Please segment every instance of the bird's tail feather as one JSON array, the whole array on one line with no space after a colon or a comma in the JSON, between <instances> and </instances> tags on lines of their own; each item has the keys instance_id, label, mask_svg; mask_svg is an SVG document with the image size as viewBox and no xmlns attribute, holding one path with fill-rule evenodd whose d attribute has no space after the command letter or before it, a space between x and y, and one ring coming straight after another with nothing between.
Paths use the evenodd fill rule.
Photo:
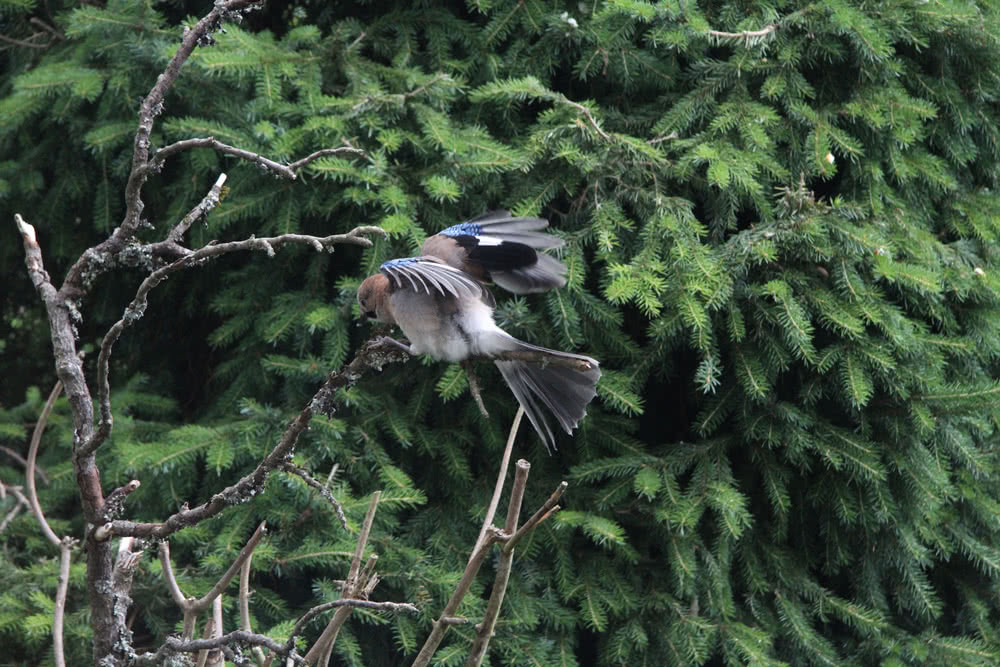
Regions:
<instances>
[{"instance_id":1,"label":"bird's tail feather","mask_svg":"<svg viewBox=\"0 0 1000 667\"><path fill-rule=\"evenodd\" d=\"M495 363L537 432L551 452L555 448L555 437L541 406L549 410L566 433L570 434L586 414L586 407L596 394L595 386L601 374L598 362L590 357L551 350L516 340L520 348L543 352L554 357L571 358L587 362L591 365L587 371L555 365L513 360L497 360Z\"/></svg>"}]
</instances>

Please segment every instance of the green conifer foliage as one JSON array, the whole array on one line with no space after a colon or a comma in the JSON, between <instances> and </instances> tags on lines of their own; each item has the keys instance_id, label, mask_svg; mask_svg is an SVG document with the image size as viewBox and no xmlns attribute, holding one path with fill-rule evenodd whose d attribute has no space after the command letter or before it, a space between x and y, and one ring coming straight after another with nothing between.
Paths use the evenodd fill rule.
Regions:
<instances>
[{"instance_id":1,"label":"green conifer foliage","mask_svg":"<svg viewBox=\"0 0 1000 667\"><path fill-rule=\"evenodd\" d=\"M832 0L821 2L472 0L435 3L275 3L196 50L169 94L152 145L206 136L285 162L346 141L366 153L319 158L294 183L205 148L178 154L146 183L143 240L159 240L225 170L229 188L220 207L190 232L191 244L294 232L327 235L377 223L389 236L364 253L345 245L332 254L288 247L274 256L233 256L190 271L153 292L144 319L124 335L112 364L115 434L98 455L107 489L140 478L125 516L158 521L184 503L196 504L252 469L329 372L347 361L372 328L358 323L354 289L386 259L414 254L429 233L496 207L548 218L567 244L568 285L547 295L498 296L497 321L515 337L601 359L599 394L574 439L563 438L552 456L525 427L516 450L533 464L525 505L538 506L562 478L571 482L563 506L519 547L489 665L991 665L1000 662L1000 471L997 460L1000 338L1000 201L995 194L1000 158L1000 16L994 3ZM459 366L417 358L362 380L333 418L315 418L294 459L324 479L345 507L351 532L343 531L328 504L295 476L273 475L263 495L170 538L184 591L201 595L219 578L261 519L272 529L253 559L253 627L282 641L303 609L337 596L371 492L383 490L371 542L383 578L374 598L415 602L420 617L355 611L334 648L339 665L396 665L412 660L457 581L479 529L516 403L490 365L477 366L490 419L480 416ZM49 271L59 282L69 263L120 222L138 104L205 3L67 3L0 0L0 33L44 48L0 42L0 263L4 268L0 444L21 452L53 378L44 313L27 279L10 221L16 210L36 224ZM47 664L58 557L24 511L0 535L0 638L7 660ZM80 537L67 405L59 402L42 443L40 498L51 523ZM79 305L81 347L94 350L151 266L142 255L94 280L92 296ZM152 649L181 626L156 559L147 555L133 591L137 649ZM90 659L83 558L75 555L65 636L72 665ZM453 627L435 660L463 664L474 630ZM484 611L489 577L482 574L459 612L476 621ZM0 481L21 485L24 467L0 453ZM227 627L239 625L234 595L226 597ZM17 503L10 494L0 501L0 521ZM32 16L57 30L43 35Z\"/></svg>"}]
</instances>

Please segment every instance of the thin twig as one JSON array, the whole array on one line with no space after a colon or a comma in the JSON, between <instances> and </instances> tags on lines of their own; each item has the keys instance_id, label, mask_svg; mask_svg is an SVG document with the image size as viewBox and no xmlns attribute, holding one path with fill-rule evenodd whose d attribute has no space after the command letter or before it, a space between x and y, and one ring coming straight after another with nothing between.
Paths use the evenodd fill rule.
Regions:
<instances>
[{"instance_id":1,"label":"thin twig","mask_svg":"<svg viewBox=\"0 0 1000 667\"><path fill-rule=\"evenodd\" d=\"M191 225L205 216L219 204L222 189L227 179L226 173L221 173L206 195L167 235L167 241L180 243Z\"/></svg>"},{"instance_id":2,"label":"thin twig","mask_svg":"<svg viewBox=\"0 0 1000 667\"><path fill-rule=\"evenodd\" d=\"M71 538L67 537L60 541L60 568L53 614L53 626L52 630L54 655L56 667L66 667L64 644L64 626L65 610L69 584L72 549L76 541Z\"/></svg>"},{"instance_id":3,"label":"thin twig","mask_svg":"<svg viewBox=\"0 0 1000 667\"><path fill-rule=\"evenodd\" d=\"M30 23L39 27L53 35L58 40L64 40L65 36L61 31L36 17L31 17L29 20Z\"/></svg>"},{"instance_id":4,"label":"thin twig","mask_svg":"<svg viewBox=\"0 0 1000 667\"><path fill-rule=\"evenodd\" d=\"M411 667L426 667L443 639L459 605L466 595L486 556L495 542L501 541L506 537L502 531L491 526L488 530L484 540L468 563L456 588L441 614L435 623L431 632L414 661Z\"/></svg>"},{"instance_id":5,"label":"thin twig","mask_svg":"<svg viewBox=\"0 0 1000 667\"><path fill-rule=\"evenodd\" d=\"M476 636L465 667L479 667L485 657L502 606L512 567L513 557L513 550L503 549L500 556L492 590L482 622L477 627ZM530 466L526 460L522 459L516 463L515 479L512 488L505 525L506 534L511 535L515 533L520 512Z\"/></svg>"},{"instance_id":6,"label":"thin twig","mask_svg":"<svg viewBox=\"0 0 1000 667\"><path fill-rule=\"evenodd\" d=\"M477 376L474 371L472 363L470 359L464 359L461 363L463 369L466 375L470 392L474 399L481 414L485 419L489 419L490 417L482 398Z\"/></svg>"},{"instance_id":7,"label":"thin twig","mask_svg":"<svg viewBox=\"0 0 1000 667\"><path fill-rule=\"evenodd\" d=\"M599 126L591 112L586 106L568 99L564 96L562 96L562 101L566 104L583 113L594 129L605 141L610 141L611 137Z\"/></svg>"},{"instance_id":8,"label":"thin twig","mask_svg":"<svg viewBox=\"0 0 1000 667\"><path fill-rule=\"evenodd\" d=\"M15 450L6 446L0 446L0 451L6 454L25 467L27 466L27 461L22 455ZM36 475L41 478L41 480L45 485L49 485L50 483L48 476L42 468L36 464Z\"/></svg>"},{"instance_id":9,"label":"thin twig","mask_svg":"<svg viewBox=\"0 0 1000 667\"><path fill-rule=\"evenodd\" d=\"M13 45L18 46L37 49L48 49L55 40L53 40L42 44L38 44L31 42L13 38L0 34L0 41ZM42 35L44 33L36 33L28 38L31 39Z\"/></svg>"},{"instance_id":10,"label":"thin twig","mask_svg":"<svg viewBox=\"0 0 1000 667\"><path fill-rule=\"evenodd\" d=\"M357 597L361 587L358 576L360 571L362 556L368 540L380 497L382 491L374 491L371 501L362 526L351 563L348 575L342 588L342 597L347 598ZM335 641L340 629L351 613L353 607L343 606L336 612L319 638L309 650L305 657L306 662L311 665L316 663L322 656L326 656L328 651ZM294 645L294 635L287 640Z\"/></svg>"},{"instance_id":11,"label":"thin twig","mask_svg":"<svg viewBox=\"0 0 1000 667\"><path fill-rule=\"evenodd\" d=\"M524 412L523 406L519 406L510 429L505 449L500 466L493 494L480 532L471 554L476 553L484 538L488 528L493 525L493 521L500 499L505 482L506 475L513 446Z\"/></svg>"},{"instance_id":12,"label":"thin twig","mask_svg":"<svg viewBox=\"0 0 1000 667\"><path fill-rule=\"evenodd\" d=\"M191 607L196 611L201 611L207 608L215 598L221 594L240 570L243 564L251 555L253 551L267 533L266 522L262 521L234 561L211 590L201 598L190 603Z\"/></svg>"},{"instance_id":13,"label":"thin twig","mask_svg":"<svg viewBox=\"0 0 1000 667\"><path fill-rule=\"evenodd\" d=\"M39 445L49 416L56 400L62 391L63 386L61 381L57 381L50 394L35 425L29 447L26 470L26 486L28 498L32 512L40 525L43 533L50 542L57 547L61 547L62 541L54 532L46 520L38 499L35 483L35 467Z\"/></svg>"},{"instance_id":14,"label":"thin twig","mask_svg":"<svg viewBox=\"0 0 1000 667\"><path fill-rule=\"evenodd\" d=\"M341 504L333 495L327 486L322 484L310 475L308 471L288 461L282 464L282 469L301 478L311 487L317 490L333 507L343 528L348 529L346 517Z\"/></svg>"},{"instance_id":15,"label":"thin twig","mask_svg":"<svg viewBox=\"0 0 1000 667\"><path fill-rule=\"evenodd\" d=\"M192 148L210 148L224 154L233 156L261 166L288 180L295 180L297 176L297 171L318 158L341 153L365 154L363 150L352 147L343 147L322 149L287 165L283 164L251 151L224 144L213 137L202 138L192 138L181 140L157 150L146 167L146 171L156 171L168 157Z\"/></svg>"},{"instance_id":16,"label":"thin twig","mask_svg":"<svg viewBox=\"0 0 1000 667\"><path fill-rule=\"evenodd\" d=\"M249 583L249 579L253 554L251 553L246 559L243 564L240 571L239 592L240 629L247 632L252 632L251 622L249 608L249 600L250 594ZM263 665L265 660L263 650L258 646L253 646L252 651L258 665Z\"/></svg>"},{"instance_id":17,"label":"thin twig","mask_svg":"<svg viewBox=\"0 0 1000 667\"><path fill-rule=\"evenodd\" d=\"M521 540L528 534L539 524L546 519L553 513L559 509L557 503L565 491L568 486L567 482L562 481L546 501L510 538L503 546L504 551L512 551Z\"/></svg>"},{"instance_id":18,"label":"thin twig","mask_svg":"<svg viewBox=\"0 0 1000 667\"><path fill-rule=\"evenodd\" d=\"M14 494L18 502L14 506L12 510L8 513L0 524L0 535L4 532L9 524L19 515L23 508L28 508L30 512L30 505L26 497L16 487L4 486L4 489L9 491Z\"/></svg>"},{"instance_id":19,"label":"thin twig","mask_svg":"<svg viewBox=\"0 0 1000 667\"><path fill-rule=\"evenodd\" d=\"M291 633L290 638L299 636L307 623L320 614L332 609L344 607L361 608L379 611L419 613L419 609L411 603L402 603L386 601L379 602L357 599L340 599L318 605L308 610L296 623Z\"/></svg>"}]
</instances>

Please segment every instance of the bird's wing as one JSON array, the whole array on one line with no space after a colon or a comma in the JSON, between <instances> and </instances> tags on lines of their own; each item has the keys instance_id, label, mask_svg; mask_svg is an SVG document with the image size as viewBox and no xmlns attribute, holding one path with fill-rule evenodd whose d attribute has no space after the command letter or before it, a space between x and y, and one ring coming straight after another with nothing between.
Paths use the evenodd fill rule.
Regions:
<instances>
[{"instance_id":1,"label":"bird's wing","mask_svg":"<svg viewBox=\"0 0 1000 667\"><path fill-rule=\"evenodd\" d=\"M431 294L434 289L444 296L483 298L486 291L483 285L461 270L451 267L435 257L423 256L389 260L381 265L380 271L389 277L395 289L408 287L416 291Z\"/></svg>"},{"instance_id":2,"label":"bird's wing","mask_svg":"<svg viewBox=\"0 0 1000 667\"><path fill-rule=\"evenodd\" d=\"M495 243L503 242L520 243L537 250L563 247L566 243L563 239L538 231L548 227L548 221L542 218L522 217L512 217L508 211L498 210L489 212L465 222L444 229L439 234L451 237L472 236L491 240Z\"/></svg>"}]
</instances>

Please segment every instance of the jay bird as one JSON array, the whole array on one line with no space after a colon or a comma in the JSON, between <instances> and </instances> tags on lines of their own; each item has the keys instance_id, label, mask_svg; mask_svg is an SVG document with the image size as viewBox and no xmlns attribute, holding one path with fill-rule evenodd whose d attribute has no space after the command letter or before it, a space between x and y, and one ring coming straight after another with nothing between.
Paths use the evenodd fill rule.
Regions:
<instances>
[{"instance_id":1,"label":"jay bird","mask_svg":"<svg viewBox=\"0 0 1000 667\"><path fill-rule=\"evenodd\" d=\"M553 361L498 360L494 362L549 451L555 448L554 434L541 408L546 407L569 435L586 413L586 407L596 394L595 386L601 375L598 362L590 357L543 348L518 340L498 327L493 318L494 298L478 278L488 276L511 291L536 291L565 284L563 265L553 259L551 264L536 259L548 256L536 253L535 262L524 261L538 248L557 247L562 241L536 231L546 226L545 220L488 214L482 218L457 225L427 240L423 247L425 253L436 250L449 256L431 255L390 260L381 265L380 272L363 280L356 297L362 314L366 318L399 326L410 342L409 346L393 341L412 355L426 354L438 360L457 362L476 356L492 357L506 352L539 352ZM506 245L522 248L505 248L495 254L492 249ZM489 230L487 238L469 232ZM468 236L478 240L449 241ZM476 265L475 260L485 255L486 261ZM509 264L502 261L504 256L514 258Z\"/></svg>"}]
</instances>

